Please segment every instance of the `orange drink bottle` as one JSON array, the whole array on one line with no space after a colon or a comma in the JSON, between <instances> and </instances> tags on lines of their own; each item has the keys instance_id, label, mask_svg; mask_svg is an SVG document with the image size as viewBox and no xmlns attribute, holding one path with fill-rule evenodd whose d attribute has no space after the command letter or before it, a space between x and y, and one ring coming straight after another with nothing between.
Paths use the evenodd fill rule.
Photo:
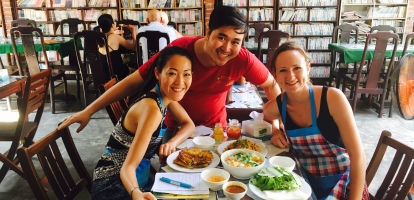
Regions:
<instances>
[{"instance_id":1,"label":"orange drink bottle","mask_svg":"<svg viewBox=\"0 0 414 200\"><path fill-rule=\"evenodd\" d=\"M227 136L232 139L238 139L241 135L241 126L238 120L236 119L229 119L229 122L227 132Z\"/></svg>"}]
</instances>

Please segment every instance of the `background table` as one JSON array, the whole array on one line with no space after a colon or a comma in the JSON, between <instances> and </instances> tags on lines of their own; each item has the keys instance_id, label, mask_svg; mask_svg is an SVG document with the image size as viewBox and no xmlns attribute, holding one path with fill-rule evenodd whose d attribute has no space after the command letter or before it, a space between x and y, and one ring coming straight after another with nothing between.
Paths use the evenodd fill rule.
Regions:
<instances>
[{"instance_id":1,"label":"background table","mask_svg":"<svg viewBox=\"0 0 414 200\"><path fill-rule=\"evenodd\" d=\"M61 58L65 57L75 52L74 40L72 38L68 37L45 37L44 40L55 40L58 42L52 43L45 43L45 47L47 51L57 51L59 54ZM13 52L13 47L10 38L0 38L0 54L14 53ZM38 52L42 51L42 47L39 39L35 38L34 43L35 41L35 51ZM24 52L23 50L23 46L21 43L17 43L17 51L20 52ZM82 43L81 40L78 40L78 44L80 47Z\"/></svg>"},{"instance_id":2,"label":"background table","mask_svg":"<svg viewBox=\"0 0 414 200\"><path fill-rule=\"evenodd\" d=\"M341 63L341 61L347 64L361 61L364 52L365 44L348 44L333 43L329 44L328 49L332 51L341 53L341 57L343 56L340 61ZM375 46L376 45L372 44L368 46L368 51L366 55L366 60L372 60L374 53ZM391 57L393 49L393 48L390 44L387 48L386 53L386 57ZM405 45L398 45L396 56L401 56L404 46ZM410 45L407 50L408 53L413 53L414 51L414 45Z\"/></svg>"},{"instance_id":3,"label":"background table","mask_svg":"<svg viewBox=\"0 0 414 200\"><path fill-rule=\"evenodd\" d=\"M232 99L231 103L226 105L227 117L229 119L238 119L240 123L241 121L251 119L249 115L252 111L263 112L263 102L257 89L254 85L248 83L244 85L232 85L232 93L231 95Z\"/></svg>"}]
</instances>

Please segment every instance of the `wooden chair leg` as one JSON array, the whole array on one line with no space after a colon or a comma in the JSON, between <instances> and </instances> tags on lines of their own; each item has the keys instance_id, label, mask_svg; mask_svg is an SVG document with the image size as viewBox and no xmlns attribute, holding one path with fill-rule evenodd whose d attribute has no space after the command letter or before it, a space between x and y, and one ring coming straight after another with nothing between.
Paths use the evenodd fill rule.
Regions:
<instances>
[{"instance_id":1,"label":"wooden chair leg","mask_svg":"<svg viewBox=\"0 0 414 200\"><path fill-rule=\"evenodd\" d=\"M77 89L77 98L80 99L80 75L79 71L76 71L76 75Z\"/></svg>"},{"instance_id":2,"label":"wooden chair leg","mask_svg":"<svg viewBox=\"0 0 414 200\"><path fill-rule=\"evenodd\" d=\"M9 167L5 164L7 163L3 163L3 165L0 170L0 183L2 182L6 175L9 170Z\"/></svg>"},{"instance_id":3,"label":"wooden chair leg","mask_svg":"<svg viewBox=\"0 0 414 200\"><path fill-rule=\"evenodd\" d=\"M389 116L387 117L391 118L392 117L393 103L393 98L391 97L390 105L389 112Z\"/></svg>"},{"instance_id":4,"label":"wooden chair leg","mask_svg":"<svg viewBox=\"0 0 414 200\"><path fill-rule=\"evenodd\" d=\"M68 101L69 97L68 96L67 81L66 76L63 76L62 79L64 86L64 90L65 100L66 104L70 103Z\"/></svg>"},{"instance_id":5,"label":"wooden chair leg","mask_svg":"<svg viewBox=\"0 0 414 200\"><path fill-rule=\"evenodd\" d=\"M55 114L55 108L54 93L54 81L52 80L50 80L49 90L50 92L50 100L52 112L52 114Z\"/></svg>"},{"instance_id":6,"label":"wooden chair leg","mask_svg":"<svg viewBox=\"0 0 414 200\"><path fill-rule=\"evenodd\" d=\"M355 96L354 94L352 105L353 113L355 116L357 101L358 100L357 95L358 93L355 91Z\"/></svg>"}]
</instances>

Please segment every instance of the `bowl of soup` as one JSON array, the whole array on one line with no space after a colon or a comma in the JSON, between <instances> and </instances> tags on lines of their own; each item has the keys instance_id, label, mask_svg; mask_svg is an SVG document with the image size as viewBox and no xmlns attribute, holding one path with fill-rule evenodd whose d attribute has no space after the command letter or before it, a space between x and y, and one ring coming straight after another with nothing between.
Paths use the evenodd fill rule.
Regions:
<instances>
[{"instance_id":1,"label":"bowl of soup","mask_svg":"<svg viewBox=\"0 0 414 200\"><path fill-rule=\"evenodd\" d=\"M254 175L260 171L263 167L265 163L265 157L260 153L252 150L244 149L231 149L233 150L228 150L224 152L221 156L221 161L224 168L227 171L234 177L238 179L244 180L249 179Z\"/></svg>"},{"instance_id":2,"label":"bowl of soup","mask_svg":"<svg viewBox=\"0 0 414 200\"><path fill-rule=\"evenodd\" d=\"M244 183L237 181L230 181L226 183L222 186L222 188L224 193L227 198L233 200L238 200L244 197L246 193L247 189L247 187Z\"/></svg>"},{"instance_id":3,"label":"bowl of soup","mask_svg":"<svg viewBox=\"0 0 414 200\"><path fill-rule=\"evenodd\" d=\"M223 185L224 184L229 180L230 176L230 174L226 171L222 169L214 168L209 168L211 169L206 169L202 171L201 176L202 179L212 192L213 191L217 191L221 189Z\"/></svg>"}]
</instances>

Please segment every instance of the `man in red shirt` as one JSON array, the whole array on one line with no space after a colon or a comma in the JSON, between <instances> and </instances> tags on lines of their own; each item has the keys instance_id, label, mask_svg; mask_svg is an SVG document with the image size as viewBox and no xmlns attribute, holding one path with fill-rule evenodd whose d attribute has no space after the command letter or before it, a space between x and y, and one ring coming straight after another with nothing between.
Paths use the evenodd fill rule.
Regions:
<instances>
[{"instance_id":1,"label":"man in red shirt","mask_svg":"<svg viewBox=\"0 0 414 200\"><path fill-rule=\"evenodd\" d=\"M248 25L245 16L239 12L237 8L225 6L221 6L214 9L210 16L209 26L206 36L190 37L183 37L176 40L169 44L171 46L179 46L187 49L193 57L193 80L190 88L178 105L169 105L168 110L175 109L175 106L182 106L191 118L196 126L201 125L212 127L215 123L220 122L225 126L227 117L225 103L227 92L232 86L234 82L243 76L250 82L255 85L260 85L264 90L268 99L275 99L280 92L278 85L266 67L255 56L242 46L242 42L248 30ZM82 111L66 119L59 128L65 127L75 122L81 123L77 131L82 130L89 120L92 114L110 103L139 91L142 84L145 80L150 66L158 54L156 54L135 72L117 84ZM160 153L164 151L167 156L174 151L176 146L180 144L173 139L160 148ZM164 122L168 127L169 130L173 130L179 123L175 122L174 117L168 114ZM180 129L176 134L190 136L192 132ZM175 87L170 89L174 91Z\"/></svg>"}]
</instances>

